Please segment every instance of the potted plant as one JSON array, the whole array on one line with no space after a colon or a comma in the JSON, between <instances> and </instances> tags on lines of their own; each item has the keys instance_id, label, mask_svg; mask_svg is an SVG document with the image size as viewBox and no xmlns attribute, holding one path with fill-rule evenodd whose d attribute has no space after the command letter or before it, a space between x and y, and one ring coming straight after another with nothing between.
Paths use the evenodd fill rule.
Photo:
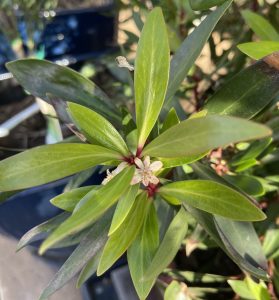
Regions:
<instances>
[{"instance_id":1,"label":"potted plant","mask_svg":"<svg viewBox=\"0 0 279 300\"><path fill-rule=\"evenodd\" d=\"M194 62L211 32L232 1L227 0L211 13L184 41L171 60L166 27L161 9L156 7L149 14L142 30L137 50L134 75L135 121L132 112L125 110L123 118L119 110L97 86L74 71L46 61L32 59L20 60L7 64L8 68L22 85L29 92L47 101L53 95L67 101L67 111L78 129L81 140L72 144L66 142L34 148L0 162L0 191L5 192L37 186L80 172L98 165L107 166L107 176L100 185L75 188L52 199L52 204L64 210L63 214L28 232L20 241L19 248L28 244L43 232L49 234L38 249L41 255L51 248L75 242L78 246L42 294L41 299L46 299L70 279L81 271L78 281L78 287L93 274L102 275L127 251L128 264L134 285L140 299L147 297L158 276L173 260L187 232L189 220L193 217L201 224L214 240L241 269L255 278L268 280L267 264L251 221L260 221L266 218L258 203L235 185L208 168L205 157L214 149L245 141L258 140L270 137L273 133L268 127L250 120L267 106L278 92L278 53L273 53L245 69L229 81L208 100L202 110L181 121L172 107L165 118L159 119L162 107L170 103L173 96ZM181 166L190 165L194 171L193 176L184 180L179 171ZM169 218L162 213L162 205Z\"/></svg>"}]
</instances>

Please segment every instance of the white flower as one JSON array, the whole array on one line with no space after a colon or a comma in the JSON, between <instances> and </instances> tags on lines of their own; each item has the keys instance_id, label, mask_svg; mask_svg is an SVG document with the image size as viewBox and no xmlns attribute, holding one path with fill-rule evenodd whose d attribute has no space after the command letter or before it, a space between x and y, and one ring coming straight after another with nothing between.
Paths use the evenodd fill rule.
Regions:
<instances>
[{"instance_id":1,"label":"white flower","mask_svg":"<svg viewBox=\"0 0 279 300\"><path fill-rule=\"evenodd\" d=\"M107 177L102 181L102 185L106 185L112 178L121 172L124 168L128 166L129 165L125 162L121 162L123 163L120 163L116 169L111 172L109 170L105 171L107 172Z\"/></svg>"},{"instance_id":2,"label":"white flower","mask_svg":"<svg viewBox=\"0 0 279 300\"><path fill-rule=\"evenodd\" d=\"M144 186L148 186L150 183L153 184L157 184L159 183L159 179L154 175L154 172L159 171L163 166L162 162L158 161L153 161L155 162L150 163L150 157L146 156L143 162L139 158L135 158L134 162L138 168L136 169L135 174L133 178L131 184L133 185L142 182Z\"/></svg>"}]
</instances>

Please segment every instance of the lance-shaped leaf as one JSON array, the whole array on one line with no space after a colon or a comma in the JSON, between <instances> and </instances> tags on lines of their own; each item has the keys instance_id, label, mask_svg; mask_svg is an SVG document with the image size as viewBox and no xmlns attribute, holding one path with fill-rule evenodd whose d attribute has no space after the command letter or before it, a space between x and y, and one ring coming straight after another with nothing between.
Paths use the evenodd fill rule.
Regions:
<instances>
[{"instance_id":1,"label":"lance-shaped leaf","mask_svg":"<svg viewBox=\"0 0 279 300\"><path fill-rule=\"evenodd\" d=\"M57 196L50 200L51 203L55 206L63 210L70 212L72 212L77 204L78 203L79 203L82 198L92 190L96 190L100 187L98 186L87 186L83 187L71 190L72 191L65 192Z\"/></svg>"},{"instance_id":2,"label":"lance-shaped leaf","mask_svg":"<svg viewBox=\"0 0 279 300\"><path fill-rule=\"evenodd\" d=\"M236 75L226 83L211 97L209 99L205 106L209 113L213 113L225 115L231 115L249 119L252 118L268 105L279 93L278 89L279 81L279 52L275 52L243 70Z\"/></svg>"},{"instance_id":3,"label":"lance-shaped leaf","mask_svg":"<svg viewBox=\"0 0 279 300\"><path fill-rule=\"evenodd\" d=\"M232 0L229 0L213 12L211 12L193 32L185 39L180 47L176 52L171 61L170 67L170 71L169 82L166 96L166 100L169 100L175 93L178 89L181 83L185 78L190 70L192 66L200 54L211 33L215 27L219 20L228 8L232 2Z\"/></svg>"},{"instance_id":4,"label":"lance-shaped leaf","mask_svg":"<svg viewBox=\"0 0 279 300\"><path fill-rule=\"evenodd\" d=\"M119 133L112 124L99 114L88 108L74 103L69 103L68 105L70 113L74 121L74 122L81 131L92 144L97 144L116 151L120 153L125 156L129 154L129 151L126 144L123 139Z\"/></svg>"},{"instance_id":5,"label":"lance-shaped leaf","mask_svg":"<svg viewBox=\"0 0 279 300\"><path fill-rule=\"evenodd\" d=\"M149 281L141 281L146 272L151 262L159 244L159 230L158 225L157 214L154 205L152 204L139 234L130 247L127 252L128 256L128 260L129 268L134 285L138 295L140 299L146 299L155 281L155 278L153 278Z\"/></svg>"},{"instance_id":6,"label":"lance-shaped leaf","mask_svg":"<svg viewBox=\"0 0 279 300\"><path fill-rule=\"evenodd\" d=\"M212 7L221 5L222 4L227 1L225 0L190 0L190 4L192 9L195 10L206 10Z\"/></svg>"},{"instance_id":7,"label":"lance-shaped leaf","mask_svg":"<svg viewBox=\"0 0 279 300\"><path fill-rule=\"evenodd\" d=\"M278 51L279 51L279 41L260 41L258 42L251 42L240 44L236 47L240 48L238 49L250 57L256 60L261 59L266 56Z\"/></svg>"},{"instance_id":8,"label":"lance-shaped leaf","mask_svg":"<svg viewBox=\"0 0 279 300\"><path fill-rule=\"evenodd\" d=\"M109 232L109 235L113 234L119 227L124 221L128 215L130 211L133 206L135 200L139 189L139 185L138 184L136 185L130 186L125 194L119 200L112 220L111 225Z\"/></svg>"},{"instance_id":9,"label":"lance-shaped leaf","mask_svg":"<svg viewBox=\"0 0 279 300\"><path fill-rule=\"evenodd\" d=\"M50 282L41 295L40 300L45 300L56 291L62 287L80 271L88 261L98 253L102 248L105 244L107 240L107 235L112 215L112 209L106 215L93 225L90 231L87 235L81 242L71 255L66 261Z\"/></svg>"},{"instance_id":10,"label":"lance-shaped leaf","mask_svg":"<svg viewBox=\"0 0 279 300\"><path fill-rule=\"evenodd\" d=\"M260 15L256 13L249 10L244 10L241 12L243 19L244 17L245 21L248 25L260 39L264 40L279 41L279 34L269 21Z\"/></svg>"},{"instance_id":11,"label":"lance-shaped leaf","mask_svg":"<svg viewBox=\"0 0 279 300\"><path fill-rule=\"evenodd\" d=\"M212 181L202 180L190 180L186 181L181 181L172 183L164 186L159 189L160 196L173 197L187 204L210 213L220 215L231 219L245 221L257 221L265 219L265 214L257 207L248 200L248 199L238 192L224 185Z\"/></svg>"},{"instance_id":12,"label":"lance-shaped leaf","mask_svg":"<svg viewBox=\"0 0 279 300\"><path fill-rule=\"evenodd\" d=\"M86 198L86 201L80 200L85 203L69 218L56 229L42 244L38 253L42 254L48 249L58 242L66 237L82 230L92 224L114 204L118 200L121 195L125 193L129 186L134 173L135 169L134 167L128 167L122 171L108 182L105 186L97 190L93 190L86 195L84 199Z\"/></svg>"},{"instance_id":13,"label":"lance-shaped leaf","mask_svg":"<svg viewBox=\"0 0 279 300\"><path fill-rule=\"evenodd\" d=\"M84 144L70 144L58 144L42 146L31 149L1 161L0 164L0 191L5 191L22 189L47 183L73 174L97 165L113 160L121 160L121 155L112 150L99 146Z\"/></svg>"},{"instance_id":14,"label":"lance-shaped leaf","mask_svg":"<svg viewBox=\"0 0 279 300\"><path fill-rule=\"evenodd\" d=\"M222 235L221 237L217 230L216 225L221 218L202 211L190 206L187 206L187 210L191 213L210 235L219 246L244 270L248 272L257 278L266 280L268 277L266 270L267 263L254 228L252 224L248 222L238 222L226 219L226 226L222 230ZM219 176L211 169L206 167L200 163L196 163L191 166L200 178L213 180L217 182L231 186L225 179ZM225 236L229 236L236 230L241 237L234 240L230 239L231 244L226 243L226 246L222 240ZM244 242L239 250L239 242Z\"/></svg>"},{"instance_id":15,"label":"lance-shaped leaf","mask_svg":"<svg viewBox=\"0 0 279 300\"><path fill-rule=\"evenodd\" d=\"M164 236L162 241L157 250L142 280L144 281L155 280L160 273L171 263L178 251L185 236L188 229L187 217L187 213L182 206L179 211L175 216L169 226Z\"/></svg>"},{"instance_id":16,"label":"lance-shaped leaf","mask_svg":"<svg viewBox=\"0 0 279 300\"><path fill-rule=\"evenodd\" d=\"M146 192L142 192L144 193L139 194L134 204L125 220L114 234L111 235L108 240L103 251L97 271L97 275L100 276L114 264L119 257L126 251L137 236L140 230L150 206L150 202L147 197L148 197Z\"/></svg>"},{"instance_id":17,"label":"lance-shaped leaf","mask_svg":"<svg viewBox=\"0 0 279 300\"><path fill-rule=\"evenodd\" d=\"M231 143L262 138L272 134L271 130L266 126L242 119L227 116L209 115L205 117L189 119L184 121L179 124L172 127L159 136L147 145L143 150L143 154L155 157L164 157L168 158L193 156L202 154L217 147L223 147Z\"/></svg>"},{"instance_id":18,"label":"lance-shaped leaf","mask_svg":"<svg viewBox=\"0 0 279 300\"><path fill-rule=\"evenodd\" d=\"M36 241L41 240L44 238L51 232L56 228L70 216L70 214L66 212L63 213L54 217L39 225L38 225L30 230L22 236L17 246L17 251L21 250L23 248L31 243Z\"/></svg>"},{"instance_id":19,"label":"lance-shaped leaf","mask_svg":"<svg viewBox=\"0 0 279 300\"><path fill-rule=\"evenodd\" d=\"M148 16L147 20L142 30L137 50L135 65L135 90L136 112L136 120L138 131L138 143L140 148L142 148L155 123L157 120L164 100L168 82L169 72L169 49L167 31L162 12L160 8L155 8Z\"/></svg>"},{"instance_id":20,"label":"lance-shaped leaf","mask_svg":"<svg viewBox=\"0 0 279 300\"><path fill-rule=\"evenodd\" d=\"M81 271L77 281L76 287L79 288L94 274L96 273L100 260L102 252L102 249L100 249L98 253L93 256L86 264Z\"/></svg>"},{"instance_id":21,"label":"lance-shaped leaf","mask_svg":"<svg viewBox=\"0 0 279 300\"><path fill-rule=\"evenodd\" d=\"M19 60L7 63L7 68L24 88L33 95L49 102L48 94L59 97L65 101L71 101L91 108L114 121L120 123L120 115L113 103L102 90L91 81L72 69L58 65L48 61L36 59L21 59Z\"/></svg>"}]
</instances>

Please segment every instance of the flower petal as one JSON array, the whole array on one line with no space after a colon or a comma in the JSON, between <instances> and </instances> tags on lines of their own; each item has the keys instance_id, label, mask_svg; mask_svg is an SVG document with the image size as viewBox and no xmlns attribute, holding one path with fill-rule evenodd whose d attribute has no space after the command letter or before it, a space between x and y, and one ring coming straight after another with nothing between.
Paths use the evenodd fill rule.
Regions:
<instances>
[{"instance_id":1,"label":"flower petal","mask_svg":"<svg viewBox=\"0 0 279 300\"><path fill-rule=\"evenodd\" d=\"M135 164L141 169L143 170L144 169L144 165L142 161L138 158L136 157L134 160Z\"/></svg>"},{"instance_id":2,"label":"flower petal","mask_svg":"<svg viewBox=\"0 0 279 300\"><path fill-rule=\"evenodd\" d=\"M153 177L152 175L149 179L150 182L156 185L157 184L160 182L158 178L157 177L153 175Z\"/></svg>"},{"instance_id":3,"label":"flower petal","mask_svg":"<svg viewBox=\"0 0 279 300\"><path fill-rule=\"evenodd\" d=\"M151 171L156 171L160 170L163 166L163 163L160 161L155 161L153 162L152 162L149 168Z\"/></svg>"},{"instance_id":4,"label":"flower petal","mask_svg":"<svg viewBox=\"0 0 279 300\"><path fill-rule=\"evenodd\" d=\"M144 166L145 168L149 168L150 166L150 156L146 156L144 160Z\"/></svg>"},{"instance_id":5,"label":"flower petal","mask_svg":"<svg viewBox=\"0 0 279 300\"><path fill-rule=\"evenodd\" d=\"M119 164L116 169L112 171L112 174L115 175L119 174L124 168L128 166L129 165L125 162L123 162Z\"/></svg>"}]
</instances>

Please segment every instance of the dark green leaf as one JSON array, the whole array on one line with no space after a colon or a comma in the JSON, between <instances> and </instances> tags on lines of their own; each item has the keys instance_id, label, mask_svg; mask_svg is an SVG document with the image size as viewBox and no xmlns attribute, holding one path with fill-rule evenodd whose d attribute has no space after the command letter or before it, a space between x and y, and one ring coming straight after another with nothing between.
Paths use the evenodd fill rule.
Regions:
<instances>
[{"instance_id":1,"label":"dark green leaf","mask_svg":"<svg viewBox=\"0 0 279 300\"><path fill-rule=\"evenodd\" d=\"M279 52L276 52L268 56L249 67L241 71L221 87L208 101L205 106L209 113L227 115L231 115L249 119L254 117L263 109L279 94L278 90L279 78L279 70L278 66L279 62Z\"/></svg>"},{"instance_id":2,"label":"dark green leaf","mask_svg":"<svg viewBox=\"0 0 279 300\"><path fill-rule=\"evenodd\" d=\"M38 253L42 254L56 243L68 236L80 231L85 228L92 224L111 207L128 188L134 173L135 169L134 167L128 167L122 171L108 182L106 185L96 191L94 190L88 193L83 199L87 199L81 207L69 218L56 229L42 244Z\"/></svg>"},{"instance_id":3,"label":"dark green leaf","mask_svg":"<svg viewBox=\"0 0 279 300\"><path fill-rule=\"evenodd\" d=\"M189 119L181 123L170 128L147 145L143 150L143 154L155 157L163 157L167 158L182 157L186 158L190 156L200 155L208 151L218 147L223 147L231 143L248 140L256 139L268 136L272 134L271 130L266 126L254 123L246 120L227 116L209 115L205 117Z\"/></svg>"},{"instance_id":4,"label":"dark green leaf","mask_svg":"<svg viewBox=\"0 0 279 300\"><path fill-rule=\"evenodd\" d=\"M70 216L70 214L66 212L54 217L39 225L38 225L30 230L22 236L17 246L17 251L21 250L23 248L31 243L36 241L41 240L44 238L51 232L56 228Z\"/></svg>"},{"instance_id":5,"label":"dark green leaf","mask_svg":"<svg viewBox=\"0 0 279 300\"><path fill-rule=\"evenodd\" d=\"M260 196L264 194L265 192L263 186L260 181L256 178L252 176L246 175L235 175L229 176L231 175L226 175L225 178L227 180L231 183L239 188L249 195L254 196Z\"/></svg>"},{"instance_id":6,"label":"dark green leaf","mask_svg":"<svg viewBox=\"0 0 279 300\"><path fill-rule=\"evenodd\" d=\"M81 131L92 144L97 144L113 150L120 153L125 156L129 155L129 151L126 144L121 136L114 126L102 116L92 110L80 105L73 103L68 103L69 110L74 122Z\"/></svg>"},{"instance_id":7,"label":"dark green leaf","mask_svg":"<svg viewBox=\"0 0 279 300\"><path fill-rule=\"evenodd\" d=\"M240 193L222 184L211 181L203 180L190 180L186 181L175 182L164 186L159 189L159 193L163 196L170 196L176 198L182 202L213 214L220 215L234 220L251 221L257 221L265 219L265 214Z\"/></svg>"},{"instance_id":8,"label":"dark green leaf","mask_svg":"<svg viewBox=\"0 0 279 300\"><path fill-rule=\"evenodd\" d=\"M128 262L131 275L135 288L140 299L146 299L156 279L152 279L149 281L141 281L146 272L151 262L159 244L159 232L158 225L157 216L155 208L152 203L150 209L146 217L144 223L137 237L134 241L130 247L127 252L128 256Z\"/></svg>"},{"instance_id":9,"label":"dark green leaf","mask_svg":"<svg viewBox=\"0 0 279 300\"><path fill-rule=\"evenodd\" d=\"M184 208L182 206L179 211L171 222L169 227L166 232L164 237L155 254L143 278L143 281L148 281L155 280L160 273L169 265L174 258L177 253L186 234L188 227L187 218L187 214Z\"/></svg>"},{"instance_id":10,"label":"dark green leaf","mask_svg":"<svg viewBox=\"0 0 279 300\"><path fill-rule=\"evenodd\" d=\"M99 186L87 186L79 188L60 194L49 201L55 206L63 210L67 211L72 212L79 201L87 194L92 190L97 190Z\"/></svg>"},{"instance_id":11,"label":"dark green leaf","mask_svg":"<svg viewBox=\"0 0 279 300\"><path fill-rule=\"evenodd\" d=\"M213 12L211 12L201 24L186 38L180 47L176 52L174 56L171 61L170 70L169 82L166 97L167 101L173 96L178 89L181 83L185 78L196 60L200 54L210 35L219 20L228 8L232 2L232 0L229 0L220 7Z\"/></svg>"},{"instance_id":12,"label":"dark green leaf","mask_svg":"<svg viewBox=\"0 0 279 300\"><path fill-rule=\"evenodd\" d=\"M135 90L136 114L138 133L138 139L139 147L142 148L156 121L157 121L165 96L168 82L169 72L169 61L170 57L167 32L163 16L161 9L157 7L149 14L141 34L137 50L135 65Z\"/></svg>"},{"instance_id":13,"label":"dark green leaf","mask_svg":"<svg viewBox=\"0 0 279 300\"><path fill-rule=\"evenodd\" d=\"M5 191L22 189L43 184L71 175L99 164L101 164L111 160L120 160L121 156L116 152L103 147L85 144L56 144L52 145L49 145L37 147L8 158L0 162L0 191Z\"/></svg>"},{"instance_id":14,"label":"dark green leaf","mask_svg":"<svg viewBox=\"0 0 279 300\"><path fill-rule=\"evenodd\" d=\"M221 5L222 4L227 1L225 0L190 0L190 4L192 9L195 10L206 10L212 7Z\"/></svg>"},{"instance_id":15,"label":"dark green leaf","mask_svg":"<svg viewBox=\"0 0 279 300\"><path fill-rule=\"evenodd\" d=\"M33 95L47 101L49 100L47 94L51 94L64 100L74 102L91 108L112 120L119 123L120 119L119 113L114 106L112 101L108 98L104 92L91 81L75 71L66 67L60 66L54 63L48 61L35 59L21 59L7 64L8 69L25 89Z\"/></svg>"},{"instance_id":16,"label":"dark green leaf","mask_svg":"<svg viewBox=\"0 0 279 300\"><path fill-rule=\"evenodd\" d=\"M61 268L50 282L41 295L40 300L45 300L56 291L62 287L80 271L86 263L100 251L105 244L107 240L107 235L113 211L111 209L106 215L93 225L90 231L86 237L82 240L80 244L66 261Z\"/></svg>"},{"instance_id":17,"label":"dark green leaf","mask_svg":"<svg viewBox=\"0 0 279 300\"><path fill-rule=\"evenodd\" d=\"M99 276L109 269L118 258L126 251L137 236L145 219L145 215L147 214L149 209L150 201L147 197L147 192L142 192L144 193L139 194L135 202L128 215L124 221L121 225L110 237L104 248L97 271L97 275Z\"/></svg>"}]
</instances>

